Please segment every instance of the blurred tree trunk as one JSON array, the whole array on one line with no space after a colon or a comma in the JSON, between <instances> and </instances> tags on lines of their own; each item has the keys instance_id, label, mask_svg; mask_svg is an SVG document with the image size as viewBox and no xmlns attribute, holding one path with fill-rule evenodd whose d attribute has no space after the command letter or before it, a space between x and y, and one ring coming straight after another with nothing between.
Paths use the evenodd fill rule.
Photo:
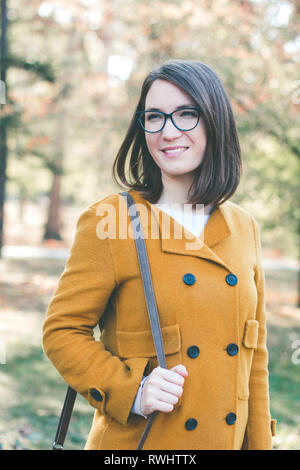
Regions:
<instances>
[{"instance_id":1,"label":"blurred tree trunk","mask_svg":"<svg viewBox=\"0 0 300 470\"><path fill-rule=\"evenodd\" d=\"M55 108L55 117L57 124L57 135L56 140L54 162L49 168L52 171L53 177L52 187L50 193L50 200L47 219L43 236L43 240L53 239L58 240L62 239L60 232L62 227L61 226L60 214L61 198L60 194L61 190L61 176L63 172L63 163L65 150L66 134L66 120L67 102L69 95L72 90L72 86L70 82L72 75L71 71L73 66L73 53L76 46L76 29L72 28L68 34L68 40L65 57L65 61L62 65L62 74L60 78L61 85L56 99Z\"/></svg>"},{"instance_id":2,"label":"blurred tree trunk","mask_svg":"<svg viewBox=\"0 0 300 470\"><path fill-rule=\"evenodd\" d=\"M44 231L43 240L47 240L51 239L58 240L62 239L60 232L61 231L60 212L60 207L61 199L60 195L61 187L61 176L65 143L65 113L62 105L64 90L60 90L57 100L55 118L57 122L57 136L55 140L55 155L53 165L49 168L53 175L52 184L49 197L49 202L47 220Z\"/></svg>"},{"instance_id":3,"label":"blurred tree trunk","mask_svg":"<svg viewBox=\"0 0 300 470\"><path fill-rule=\"evenodd\" d=\"M50 194L50 202L48 212L48 218L45 229L44 236L44 240L53 239L57 240L61 240L60 229L61 229L60 218L59 211L60 213L60 174L53 174L53 182Z\"/></svg>"},{"instance_id":4,"label":"blurred tree trunk","mask_svg":"<svg viewBox=\"0 0 300 470\"><path fill-rule=\"evenodd\" d=\"M1 118L0 123L0 258L1 258L3 243L4 214L5 189L6 177L7 155L7 135L5 123ZM8 23L7 14L7 7L6 0L1 0L1 58L2 64L0 78L4 85L4 92L5 94L6 80L6 65L5 60L7 56L7 27Z\"/></svg>"}]
</instances>

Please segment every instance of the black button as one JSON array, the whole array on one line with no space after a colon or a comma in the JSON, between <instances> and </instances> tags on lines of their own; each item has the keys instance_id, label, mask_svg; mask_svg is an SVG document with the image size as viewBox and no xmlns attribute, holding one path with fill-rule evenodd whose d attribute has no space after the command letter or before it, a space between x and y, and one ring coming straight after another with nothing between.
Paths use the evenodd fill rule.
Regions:
<instances>
[{"instance_id":1,"label":"black button","mask_svg":"<svg viewBox=\"0 0 300 470\"><path fill-rule=\"evenodd\" d=\"M188 285L193 285L196 281L196 279L194 275L190 273L186 273L183 277L184 282Z\"/></svg>"},{"instance_id":2,"label":"black button","mask_svg":"<svg viewBox=\"0 0 300 470\"><path fill-rule=\"evenodd\" d=\"M229 425L233 425L236 421L236 414L234 413L228 413L226 417L226 423Z\"/></svg>"},{"instance_id":3,"label":"black button","mask_svg":"<svg viewBox=\"0 0 300 470\"><path fill-rule=\"evenodd\" d=\"M234 343L230 343L230 345L229 343L226 349L227 353L231 356L235 356L238 352L239 350L238 345Z\"/></svg>"},{"instance_id":4,"label":"black button","mask_svg":"<svg viewBox=\"0 0 300 470\"><path fill-rule=\"evenodd\" d=\"M231 273L231 274L226 275L226 280L227 284L230 284L228 285L233 286L237 284L238 280L236 275Z\"/></svg>"},{"instance_id":5,"label":"black button","mask_svg":"<svg viewBox=\"0 0 300 470\"><path fill-rule=\"evenodd\" d=\"M188 348L187 353L190 358L194 358L198 357L200 351L198 347L195 345L193 345Z\"/></svg>"},{"instance_id":6,"label":"black button","mask_svg":"<svg viewBox=\"0 0 300 470\"><path fill-rule=\"evenodd\" d=\"M93 388L90 393L93 398L97 401L102 401L103 399L102 395L101 394L98 390Z\"/></svg>"},{"instance_id":7,"label":"black button","mask_svg":"<svg viewBox=\"0 0 300 470\"><path fill-rule=\"evenodd\" d=\"M191 418L187 420L185 424L185 428L190 431L195 429L197 427L197 423L198 424L196 419L192 418Z\"/></svg>"}]
</instances>

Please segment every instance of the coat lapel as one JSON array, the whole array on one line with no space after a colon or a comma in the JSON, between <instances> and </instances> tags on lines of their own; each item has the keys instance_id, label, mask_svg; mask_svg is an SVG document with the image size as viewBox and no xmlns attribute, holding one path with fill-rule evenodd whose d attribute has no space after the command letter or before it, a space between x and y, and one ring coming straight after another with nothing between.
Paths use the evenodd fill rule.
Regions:
<instances>
[{"instance_id":1,"label":"coat lapel","mask_svg":"<svg viewBox=\"0 0 300 470\"><path fill-rule=\"evenodd\" d=\"M220 265L230 272L232 272L231 268L216 254L213 248L225 239L230 236L231 232L229 224L226 215L226 202L222 205L214 210L209 219L205 227L202 235L198 238L186 229L174 219L165 212L152 204L141 196L137 191L131 190L130 192L136 203L147 205L151 222L148 226L145 226L145 222L141 216L142 225L144 228L144 233L148 231L148 237L150 237L151 224L155 223L159 231L162 251L165 252L202 258ZM170 236L168 236L168 230L163 229L170 224Z\"/></svg>"}]
</instances>

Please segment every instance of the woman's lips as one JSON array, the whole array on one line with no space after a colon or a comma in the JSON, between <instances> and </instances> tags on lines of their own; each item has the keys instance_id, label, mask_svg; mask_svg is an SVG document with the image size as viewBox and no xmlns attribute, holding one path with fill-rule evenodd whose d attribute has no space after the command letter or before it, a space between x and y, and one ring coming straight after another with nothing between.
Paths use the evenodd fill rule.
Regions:
<instances>
[{"instance_id":1,"label":"woman's lips","mask_svg":"<svg viewBox=\"0 0 300 470\"><path fill-rule=\"evenodd\" d=\"M165 156L172 158L172 157L176 157L180 155L188 149L188 147L180 146L176 147L168 147L164 149L162 149L162 153L163 152Z\"/></svg>"}]
</instances>

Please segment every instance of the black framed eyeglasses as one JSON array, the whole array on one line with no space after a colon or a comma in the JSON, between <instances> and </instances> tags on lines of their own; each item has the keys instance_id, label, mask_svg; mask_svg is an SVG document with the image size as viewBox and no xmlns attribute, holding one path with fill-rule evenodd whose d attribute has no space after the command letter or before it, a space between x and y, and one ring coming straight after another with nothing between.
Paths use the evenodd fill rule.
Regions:
<instances>
[{"instance_id":1,"label":"black framed eyeglasses","mask_svg":"<svg viewBox=\"0 0 300 470\"><path fill-rule=\"evenodd\" d=\"M195 107L185 107L174 111L168 114L157 110L137 111L137 119L144 131L151 133L154 133L162 131L165 125L168 118L170 118L173 124L178 130L183 131L188 131L194 129L197 125L199 121L200 117L200 109Z\"/></svg>"}]
</instances>

